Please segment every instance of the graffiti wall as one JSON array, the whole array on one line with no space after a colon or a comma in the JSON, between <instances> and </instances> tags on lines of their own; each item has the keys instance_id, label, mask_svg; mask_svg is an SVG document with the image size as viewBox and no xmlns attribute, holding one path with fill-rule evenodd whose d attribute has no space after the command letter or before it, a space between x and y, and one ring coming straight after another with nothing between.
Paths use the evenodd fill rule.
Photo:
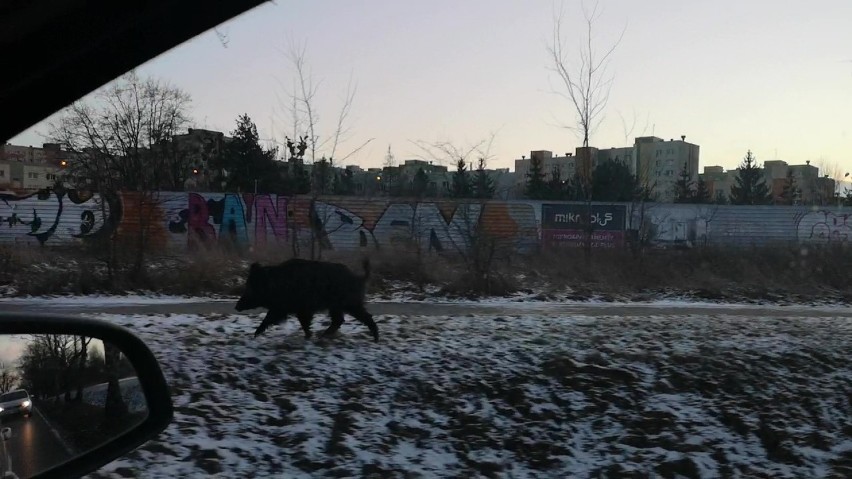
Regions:
<instances>
[{"instance_id":1,"label":"graffiti wall","mask_svg":"<svg viewBox=\"0 0 852 479\"><path fill-rule=\"evenodd\" d=\"M19 244L59 244L79 241L102 232L108 223L108 219L119 214L108 202L102 202L100 196L71 190L66 192L41 192L22 197L0 193L0 242Z\"/></svg>"},{"instance_id":2,"label":"graffiti wall","mask_svg":"<svg viewBox=\"0 0 852 479\"><path fill-rule=\"evenodd\" d=\"M538 244L538 225L534 205L522 203L488 202L483 204L458 202L419 202L345 197L316 199L270 195L187 193L185 197L173 197L164 202L171 245L192 248L211 245L240 249L275 246L286 247L294 242L305 245L315 237L322 248L327 250L382 249L417 247L437 252L466 250L477 234L486 233L509 242L518 249L533 248Z\"/></svg>"},{"instance_id":3,"label":"graffiti wall","mask_svg":"<svg viewBox=\"0 0 852 479\"><path fill-rule=\"evenodd\" d=\"M591 229L593 248L621 248L630 234L638 234L658 247L733 246L762 245L778 243L845 244L852 238L851 209L769 206L729 206L673 204L593 204L591 210L581 203L518 201L417 201L390 198L324 197L318 199L261 194L189 193L160 193L152 197L130 193L104 198L97 194L71 190L42 192L26 196L0 195L0 244L57 246L82 243L102 235L115 234L131 236L143 232L151 245L176 253L214 247L243 251L255 248L286 248L310 244L313 237L324 250L387 250L415 248L436 252L457 252L469 249L474 238L488 236L519 252L558 247L583 246L587 229Z\"/></svg>"}]
</instances>

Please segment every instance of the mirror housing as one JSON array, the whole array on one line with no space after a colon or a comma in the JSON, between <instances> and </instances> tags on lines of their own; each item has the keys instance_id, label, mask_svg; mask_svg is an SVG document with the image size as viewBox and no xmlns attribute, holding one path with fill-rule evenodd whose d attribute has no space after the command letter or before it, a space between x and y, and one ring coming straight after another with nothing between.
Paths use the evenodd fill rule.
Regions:
<instances>
[{"instance_id":1,"label":"mirror housing","mask_svg":"<svg viewBox=\"0 0 852 479\"><path fill-rule=\"evenodd\" d=\"M61 477L65 478L83 476L124 455L162 432L172 422L173 408L168 386L158 363L153 354L141 339L125 328L103 321L74 316L7 313L0 313L0 334L26 335L45 334L70 335L92 337L110 343L121 350L136 371L139 382L147 403L147 417L134 427L102 444L50 469L33 476L38 478Z\"/></svg>"}]
</instances>

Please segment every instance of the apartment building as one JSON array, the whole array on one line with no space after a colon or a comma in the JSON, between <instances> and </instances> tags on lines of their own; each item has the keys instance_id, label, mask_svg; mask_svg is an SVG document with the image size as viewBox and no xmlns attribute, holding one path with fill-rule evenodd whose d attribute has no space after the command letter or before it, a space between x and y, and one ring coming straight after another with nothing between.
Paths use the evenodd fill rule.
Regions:
<instances>
[{"instance_id":1,"label":"apartment building","mask_svg":"<svg viewBox=\"0 0 852 479\"><path fill-rule=\"evenodd\" d=\"M53 186L61 178L63 170L67 167L72 158L72 154L62 149L59 144L51 143L46 143L39 147L15 145L8 144L0 145L0 189L28 191L33 191Z\"/></svg>"},{"instance_id":2,"label":"apartment building","mask_svg":"<svg viewBox=\"0 0 852 479\"><path fill-rule=\"evenodd\" d=\"M652 188L657 200L663 202L673 202L675 195L675 185L685 166L692 181L697 181L699 176L699 146L686 141L686 137L668 140L652 136L635 138L633 146L602 149L591 147L587 149L580 147L576 148L574 153L566 153L562 156L554 155L551 151L545 150L531 151L529 159L525 156L515 160L515 190L521 193L526 185L533 158L541 161L546 181L552 178L557 171L561 178L588 177L600 163L611 161L619 161L625 163L633 174L639 176L640 182Z\"/></svg>"},{"instance_id":3,"label":"apartment building","mask_svg":"<svg viewBox=\"0 0 852 479\"><path fill-rule=\"evenodd\" d=\"M835 195L836 180L819 175L819 169L808 161L804 164L792 165L780 160L771 160L763 163L761 170L765 181L770 190L774 204L784 204L788 201L782 196L788 181L788 172L792 173L796 189L793 196L793 203L805 205L824 205L832 202ZM725 170L720 166L705 166L703 173L699 176L704 180L714 199L721 202L729 201L731 187L736 184L738 169Z\"/></svg>"},{"instance_id":4,"label":"apartment building","mask_svg":"<svg viewBox=\"0 0 852 479\"><path fill-rule=\"evenodd\" d=\"M675 186L685 167L692 182L697 182L699 178L699 156L700 150L699 145L687 142L685 136L681 136L680 140L671 139L667 140L653 136L636 138L634 144L636 163L635 168L641 184L652 187L657 201L664 202L673 202L675 197Z\"/></svg>"}]
</instances>

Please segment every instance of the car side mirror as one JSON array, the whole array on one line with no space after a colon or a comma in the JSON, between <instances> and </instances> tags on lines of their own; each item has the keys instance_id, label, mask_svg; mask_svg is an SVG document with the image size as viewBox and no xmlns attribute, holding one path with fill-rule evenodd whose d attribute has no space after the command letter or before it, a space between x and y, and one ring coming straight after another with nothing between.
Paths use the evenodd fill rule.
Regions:
<instances>
[{"instance_id":1,"label":"car side mirror","mask_svg":"<svg viewBox=\"0 0 852 479\"><path fill-rule=\"evenodd\" d=\"M93 471L129 452L163 431L171 422L173 411L169 389L159 365L149 348L129 330L107 322L71 316L17 314L0 313L0 478L80 477Z\"/></svg>"}]
</instances>

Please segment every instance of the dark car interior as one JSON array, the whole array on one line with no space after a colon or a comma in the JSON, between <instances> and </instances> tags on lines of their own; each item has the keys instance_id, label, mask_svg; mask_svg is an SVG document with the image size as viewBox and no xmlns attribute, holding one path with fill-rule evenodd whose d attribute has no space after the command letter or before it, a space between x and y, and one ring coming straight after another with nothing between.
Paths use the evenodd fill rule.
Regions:
<instances>
[{"instance_id":1,"label":"dark car interior","mask_svg":"<svg viewBox=\"0 0 852 479\"><path fill-rule=\"evenodd\" d=\"M4 142L18 133L115 78L196 36L264 2L257 0L220 0L216 1L188 0L177 2L154 0L138 2L117 2L102 0L13 0L0 4L0 51L4 52L4 73L0 78L0 108L15 115L5 114L0 122L0 137Z\"/></svg>"}]
</instances>

